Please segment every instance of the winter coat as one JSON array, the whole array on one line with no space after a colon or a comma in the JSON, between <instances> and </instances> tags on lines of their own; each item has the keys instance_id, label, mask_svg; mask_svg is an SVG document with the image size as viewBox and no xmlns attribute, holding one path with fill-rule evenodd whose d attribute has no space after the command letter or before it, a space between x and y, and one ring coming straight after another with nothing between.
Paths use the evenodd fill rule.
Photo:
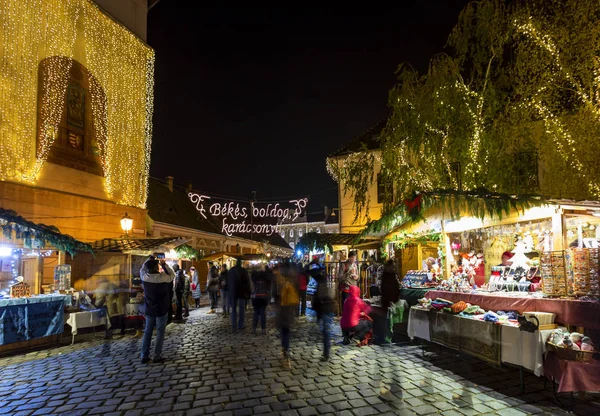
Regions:
<instances>
[{"instance_id":1,"label":"winter coat","mask_svg":"<svg viewBox=\"0 0 600 416\"><path fill-rule=\"evenodd\" d=\"M298 305L282 306L281 301L282 296L281 295L282 289L286 281L286 278L282 276L279 272L275 273L277 290L276 291L277 317L277 323L279 327L284 328L291 328L295 322L296 313L298 309Z\"/></svg>"},{"instance_id":2,"label":"winter coat","mask_svg":"<svg viewBox=\"0 0 600 416\"><path fill-rule=\"evenodd\" d=\"M349 292L349 288L357 285L358 277L358 269L356 265L357 264L345 262L341 267L338 276L339 283L339 287L342 292Z\"/></svg>"},{"instance_id":3,"label":"winter coat","mask_svg":"<svg viewBox=\"0 0 600 416\"><path fill-rule=\"evenodd\" d=\"M167 264L163 265L164 272L158 273L148 273L147 261L145 262L140 271L144 290L145 306L145 314L152 317L160 317L166 315L169 310L171 302L170 296L171 292L173 277L173 272Z\"/></svg>"},{"instance_id":4,"label":"winter coat","mask_svg":"<svg viewBox=\"0 0 600 416\"><path fill-rule=\"evenodd\" d=\"M251 289L250 280L247 271L243 267L235 265L228 273L227 283L229 296L233 295L233 299L250 299Z\"/></svg>"},{"instance_id":5,"label":"winter coat","mask_svg":"<svg viewBox=\"0 0 600 416\"><path fill-rule=\"evenodd\" d=\"M313 296L312 309L316 311L318 320L325 314L336 313L336 306L334 288L328 287L326 275L320 274L312 277L317 281L317 287L315 295Z\"/></svg>"},{"instance_id":6,"label":"winter coat","mask_svg":"<svg viewBox=\"0 0 600 416\"><path fill-rule=\"evenodd\" d=\"M381 282L381 306L386 309L388 308L390 304L398 301L400 297L400 285L394 270L390 270L386 267L382 275Z\"/></svg>"},{"instance_id":7,"label":"winter coat","mask_svg":"<svg viewBox=\"0 0 600 416\"><path fill-rule=\"evenodd\" d=\"M220 274L219 279L219 283L220 289L226 291L228 290L227 281L228 272L227 270L223 270Z\"/></svg>"},{"instance_id":8,"label":"winter coat","mask_svg":"<svg viewBox=\"0 0 600 416\"><path fill-rule=\"evenodd\" d=\"M252 280L252 299L259 299L270 300L271 294L271 283L269 275L263 271L259 272L253 272L251 280Z\"/></svg>"},{"instance_id":9,"label":"winter coat","mask_svg":"<svg viewBox=\"0 0 600 416\"><path fill-rule=\"evenodd\" d=\"M177 270L176 274L175 272L175 277L174 290L176 294L183 294L185 287L185 276L183 272L183 270Z\"/></svg>"},{"instance_id":10,"label":"winter coat","mask_svg":"<svg viewBox=\"0 0 600 416\"><path fill-rule=\"evenodd\" d=\"M342 329L348 329L354 327L359 324L361 312L368 314L371 308L360 297L360 289L356 286L350 286L349 291L349 297L344 301L342 316L340 323Z\"/></svg>"},{"instance_id":11,"label":"winter coat","mask_svg":"<svg viewBox=\"0 0 600 416\"><path fill-rule=\"evenodd\" d=\"M209 274L206 287L207 291L212 293L220 291L219 290L219 275L216 273L209 273Z\"/></svg>"},{"instance_id":12,"label":"winter coat","mask_svg":"<svg viewBox=\"0 0 600 416\"><path fill-rule=\"evenodd\" d=\"M192 296L194 299L199 299L201 296L201 287L199 283L199 276L197 271L196 270L193 272L192 279L192 286L191 290Z\"/></svg>"}]
</instances>

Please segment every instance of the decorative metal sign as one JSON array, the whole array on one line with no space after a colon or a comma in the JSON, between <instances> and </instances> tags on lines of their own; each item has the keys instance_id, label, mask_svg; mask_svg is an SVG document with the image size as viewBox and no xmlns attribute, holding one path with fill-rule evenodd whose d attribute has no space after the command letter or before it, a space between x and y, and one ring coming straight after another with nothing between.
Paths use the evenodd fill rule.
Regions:
<instances>
[{"instance_id":1,"label":"decorative metal sign","mask_svg":"<svg viewBox=\"0 0 600 416\"><path fill-rule=\"evenodd\" d=\"M190 192L188 196L204 219L215 218L222 220L222 232L229 236L236 234L263 234L269 236L279 232L279 223L284 222L294 222L304 211L308 202L308 198L291 200L286 203L261 203L251 202L247 203L229 201L217 202L208 196Z\"/></svg>"}]
</instances>

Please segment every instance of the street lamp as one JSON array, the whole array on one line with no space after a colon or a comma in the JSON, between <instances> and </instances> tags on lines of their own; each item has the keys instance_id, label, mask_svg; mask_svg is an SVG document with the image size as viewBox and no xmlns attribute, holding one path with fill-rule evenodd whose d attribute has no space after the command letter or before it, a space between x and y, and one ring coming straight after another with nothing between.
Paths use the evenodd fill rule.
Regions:
<instances>
[{"instance_id":1,"label":"street lamp","mask_svg":"<svg viewBox=\"0 0 600 416\"><path fill-rule=\"evenodd\" d=\"M128 234L130 230L131 232L133 222L132 218L129 217L127 211L123 217L122 217L120 221L121 227L126 237Z\"/></svg>"}]
</instances>

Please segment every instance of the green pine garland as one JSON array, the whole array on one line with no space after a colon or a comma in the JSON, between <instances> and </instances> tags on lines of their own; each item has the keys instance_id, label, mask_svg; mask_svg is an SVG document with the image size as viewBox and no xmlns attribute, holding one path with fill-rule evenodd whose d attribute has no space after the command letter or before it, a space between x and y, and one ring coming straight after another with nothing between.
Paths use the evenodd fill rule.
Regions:
<instances>
[{"instance_id":1,"label":"green pine garland","mask_svg":"<svg viewBox=\"0 0 600 416\"><path fill-rule=\"evenodd\" d=\"M0 219L3 235L8 239L22 239L24 247L32 249L43 249L47 244L61 251L65 251L73 256L78 252L88 252L93 253L91 245L79 241L68 235L60 233L58 227L41 224L37 224L27 220L11 210L0 208Z\"/></svg>"},{"instance_id":2,"label":"green pine garland","mask_svg":"<svg viewBox=\"0 0 600 416\"><path fill-rule=\"evenodd\" d=\"M188 244L184 244L179 246L174 249L179 259L198 260L202 259L204 257L202 252L195 249Z\"/></svg>"},{"instance_id":3,"label":"green pine garland","mask_svg":"<svg viewBox=\"0 0 600 416\"><path fill-rule=\"evenodd\" d=\"M527 194L521 195L514 195L492 192L482 188L471 191L441 190L419 193L420 199L420 210L407 209L407 203L400 204L382 216L379 220L371 221L361 233L360 237L383 232L389 232L407 223L417 223L423 219L423 211L430 208L439 208L453 220L458 219L464 213L470 216L482 219L487 217L500 219L504 216L515 210L523 212L527 209L546 204L548 200L540 196Z\"/></svg>"}]
</instances>

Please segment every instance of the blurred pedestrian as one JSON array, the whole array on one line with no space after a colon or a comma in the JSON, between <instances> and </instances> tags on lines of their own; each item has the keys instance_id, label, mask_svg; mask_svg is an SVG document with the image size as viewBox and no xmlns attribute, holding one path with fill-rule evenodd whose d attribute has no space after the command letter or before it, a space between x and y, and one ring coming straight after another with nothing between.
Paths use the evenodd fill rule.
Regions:
<instances>
[{"instance_id":1,"label":"blurred pedestrian","mask_svg":"<svg viewBox=\"0 0 600 416\"><path fill-rule=\"evenodd\" d=\"M195 303L195 307L198 308L200 307L201 289L201 285L200 285L198 272L196 271L195 267L191 267L190 269L190 273L192 276L191 288L192 298L194 299Z\"/></svg>"},{"instance_id":2,"label":"blurred pedestrian","mask_svg":"<svg viewBox=\"0 0 600 416\"><path fill-rule=\"evenodd\" d=\"M252 285L252 302L254 310L252 330L252 334L256 334L257 325L260 318L261 324L262 334L266 335L266 309L270 300L271 282L269 278L270 276L264 271L254 270L251 277Z\"/></svg>"},{"instance_id":3,"label":"blurred pedestrian","mask_svg":"<svg viewBox=\"0 0 600 416\"><path fill-rule=\"evenodd\" d=\"M296 274L296 270L291 265L279 268L279 275L277 276L278 284L278 323L281 333L282 359L283 366L288 368L291 367L290 343L291 329L294 323L297 310L299 306L299 298L297 290Z\"/></svg>"},{"instance_id":4,"label":"blurred pedestrian","mask_svg":"<svg viewBox=\"0 0 600 416\"><path fill-rule=\"evenodd\" d=\"M121 336L125 334L126 323L125 318L125 301L121 295L120 297L120 291L117 285L111 282L105 277L101 277L97 288L95 292L95 306L98 308L105 308L107 316L110 321L110 330L106 324L105 336L107 339L112 337L113 328L119 327Z\"/></svg>"},{"instance_id":5,"label":"blurred pedestrian","mask_svg":"<svg viewBox=\"0 0 600 416\"><path fill-rule=\"evenodd\" d=\"M155 352L153 362L158 363L164 362L162 355L162 350L168 315L168 311L171 301L169 287L172 287L173 276L173 272L163 259L159 261L152 256L149 257L141 268L140 273L144 290L145 308L145 317L146 325L142 341L141 361L144 365L150 361L150 352L151 340L154 328L156 327ZM159 263L163 270L163 272L159 272Z\"/></svg>"},{"instance_id":6,"label":"blurred pedestrian","mask_svg":"<svg viewBox=\"0 0 600 416\"><path fill-rule=\"evenodd\" d=\"M328 361L330 357L331 339L331 330L335 313L335 289L329 287L325 268L315 261L309 264L308 270L309 274L317 283L317 288L313 298L312 306L317 314L317 321L321 322L323 338L323 355L320 360L324 362Z\"/></svg>"},{"instance_id":7,"label":"blurred pedestrian","mask_svg":"<svg viewBox=\"0 0 600 416\"><path fill-rule=\"evenodd\" d=\"M217 307L218 302L219 288L219 275L216 266L213 265L210 269L209 272L206 287L207 292L209 293L210 301L210 307L209 314L214 314Z\"/></svg>"},{"instance_id":8,"label":"blurred pedestrian","mask_svg":"<svg viewBox=\"0 0 600 416\"><path fill-rule=\"evenodd\" d=\"M183 322L183 295L185 284L185 277L183 272L180 268L178 264L173 265L173 270L175 274L174 289L176 300L176 311L174 320L179 323Z\"/></svg>"},{"instance_id":9,"label":"blurred pedestrian","mask_svg":"<svg viewBox=\"0 0 600 416\"><path fill-rule=\"evenodd\" d=\"M238 258L236 265L229 271L227 281L229 301L231 308L231 318L232 330L234 333L245 328L245 309L246 301L250 298L251 290L250 280L247 271L242 266L242 262Z\"/></svg>"},{"instance_id":10,"label":"blurred pedestrian","mask_svg":"<svg viewBox=\"0 0 600 416\"><path fill-rule=\"evenodd\" d=\"M221 295L222 306L223 312L223 316L226 317L228 316L230 309L228 294L227 278L228 272L227 266L225 263L222 267L222 270L219 277L219 283Z\"/></svg>"},{"instance_id":11,"label":"blurred pedestrian","mask_svg":"<svg viewBox=\"0 0 600 416\"><path fill-rule=\"evenodd\" d=\"M184 276L184 280L183 301L183 317L189 317L189 298L191 291L191 279L190 275L186 273L182 269Z\"/></svg>"},{"instance_id":12,"label":"blurred pedestrian","mask_svg":"<svg viewBox=\"0 0 600 416\"><path fill-rule=\"evenodd\" d=\"M307 301L306 297L307 293L308 278L307 273L300 262L297 267L297 271L298 293L300 302L300 306L298 310L296 310L296 316L306 316L306 307Z\"/></svg>"},{"instance_id":13,"label":"blurred pedestrian","mask_svg":"<svg viewBox=\"0 0 600 416\"><path fill-rule=\"evenodd\" d=\"M400 297L400 285L395 269L395 265L393 260L388 260L385 265L381 279L381 307L387 310L391 303L394 303L398 301Z\"/></svg>"}]
</instances>

